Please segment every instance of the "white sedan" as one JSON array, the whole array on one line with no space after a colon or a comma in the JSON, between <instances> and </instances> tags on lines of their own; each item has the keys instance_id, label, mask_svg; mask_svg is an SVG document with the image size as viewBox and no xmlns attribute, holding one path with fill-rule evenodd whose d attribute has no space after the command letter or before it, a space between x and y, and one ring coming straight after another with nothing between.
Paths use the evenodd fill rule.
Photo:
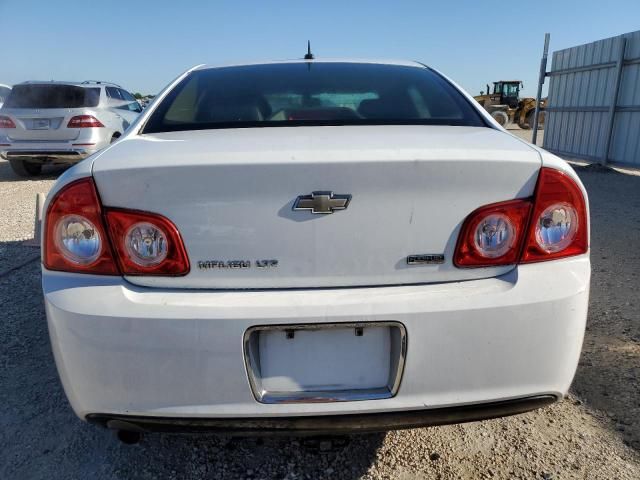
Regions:
<instances>
[{"instance_id":1,"label":"white sedan","mask_svg":"<svg viewBox=\"0 0 640 480\"><path fill-rule=\"evenodd\" d=\"M174 80L118 142L75 166L61 177L48 197L43 232L43 289L53 351L67 397L78 417L121 431L121 439L134 442L142 431L202 430L232 432L355 432L469 421L523 412L554 402L567 394L579 359L586 319L590 277L588 204L585 189L568 163L507 133L459 87L433 69L411 62L307 60L194 68Z\"/></svg>"}]
</instances>

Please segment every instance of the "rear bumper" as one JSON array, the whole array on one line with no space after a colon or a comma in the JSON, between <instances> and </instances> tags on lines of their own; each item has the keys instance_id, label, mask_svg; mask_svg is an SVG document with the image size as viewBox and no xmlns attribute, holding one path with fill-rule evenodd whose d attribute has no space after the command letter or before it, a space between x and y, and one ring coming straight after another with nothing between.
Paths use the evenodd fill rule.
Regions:
<instances>
[{"instance_id":1,"label":"rear bumper","mask_svg":"<svg viewBox=\"0 0 640 480\"><path fill-rule=\"evenodd\" d=\"M33 162L40 162L45 163L49 162L62 163L76 163L96 152L98 148L68 148L64 149L48 148L42 148L38 149L30 148L25 149L15 148L9 148L0 152L0 157L9 160L14 159L27 160Z\"/></svg>"},{"instance_id":2,"label":"rear bumper","mask_svg":"<svg viewBox=\"0 0 640 480\"><path fill-rule=\"evenodd\" d=\"M362 433L408 428L415 428L468 422L501 417L523 413L552 404L558 399L550 394L531 397L495 402L422 410L343 415L339 416L296 416L272 418L263 418L259 417L230 419L220 418L176 418L141 416L89 414L86 419L90 422L107 428L140 432L169 432L192 433L205 432L244 435L267 434L329 434Z\"/></svg>"},{"instance_id":3,"label":"rear bumper","mask_svg":"<svg viewBox=\"0 0 640 480\"><path fill-rule=\"evenodd\" d=\"M579 358L585 326L589 289L590 267L588 255L565 260L520 266L502 277L454 283L417 286L286 291L226 291L164 290L132 286L120 277L104 277L43 271L43 288L52 347L65 391L78 417L103 421L124 416L160 424L200 423L227 428L261 419L285 425L284 429L308 427L300 417L338 416L398 413L394 420L384 420L376 429L465 421L446 414L447 421L440 420L437 410L461 407L470 420L495 416L486 404L538 397L561 398L569 389ZM257 325L375 322L400 322L407 330L407 350L404 371L397 394L391 398L327 403L266 404L257 402L251 390L243 354L244 332ZM345 428L357 428L345 420Z\"/></svg>"}]
</instances>

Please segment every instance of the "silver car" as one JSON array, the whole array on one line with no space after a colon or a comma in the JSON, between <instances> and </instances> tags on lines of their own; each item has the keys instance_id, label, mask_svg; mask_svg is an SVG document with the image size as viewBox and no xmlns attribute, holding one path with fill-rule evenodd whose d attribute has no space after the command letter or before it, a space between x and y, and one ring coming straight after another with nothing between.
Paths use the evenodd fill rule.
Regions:
<instances>
[{"instance_id":1,"label":"silver car","mask_svg":"<svg viewBox=\"0 0 640 480\"><path fill-rule=\"evenodd\" d=\"M80 83L66 82L26 82L14 86L0 110L0 156L9 161L13 170L20 176L34 176L40 174L43 164L73 164L107 146L121 136L142 110L132 94L113 83L97 81L85 81Z\"/></svg>"}]
</instances>

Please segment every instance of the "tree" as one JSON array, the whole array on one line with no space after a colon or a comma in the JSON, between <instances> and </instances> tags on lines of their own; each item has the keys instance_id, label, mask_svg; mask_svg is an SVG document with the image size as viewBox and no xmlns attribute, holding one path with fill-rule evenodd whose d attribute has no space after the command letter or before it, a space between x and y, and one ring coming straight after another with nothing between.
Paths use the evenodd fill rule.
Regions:
<instances>
[{"instance_id":1,"label":"tree","mask_svg":"<svg viewBox=\"0 0 640 480\"><path fill-rule=\"evenodd\" d=\"M143 98L142 94L138 93L140 92L135 92L137 93L134 93L134 97L137 99L141 99Z\"/></svg>"}]
</instances>

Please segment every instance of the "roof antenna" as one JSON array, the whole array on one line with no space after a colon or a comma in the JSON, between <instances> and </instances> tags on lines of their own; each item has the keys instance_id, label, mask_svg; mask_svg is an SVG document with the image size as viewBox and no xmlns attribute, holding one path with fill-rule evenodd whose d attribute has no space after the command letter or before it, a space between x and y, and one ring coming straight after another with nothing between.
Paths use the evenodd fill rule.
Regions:
<instances>
[{"instance_id":1,"label":"roof antenna","mask_svg":"<svg viewBox=\"0 0 640 480\"><path fill-rule=\"evenodd\" d=\"M314 55L311 53L310 42L308 39L308 50L304 57L305 60L312 60L314 59Z\"/></svg>"}]
</instances>

